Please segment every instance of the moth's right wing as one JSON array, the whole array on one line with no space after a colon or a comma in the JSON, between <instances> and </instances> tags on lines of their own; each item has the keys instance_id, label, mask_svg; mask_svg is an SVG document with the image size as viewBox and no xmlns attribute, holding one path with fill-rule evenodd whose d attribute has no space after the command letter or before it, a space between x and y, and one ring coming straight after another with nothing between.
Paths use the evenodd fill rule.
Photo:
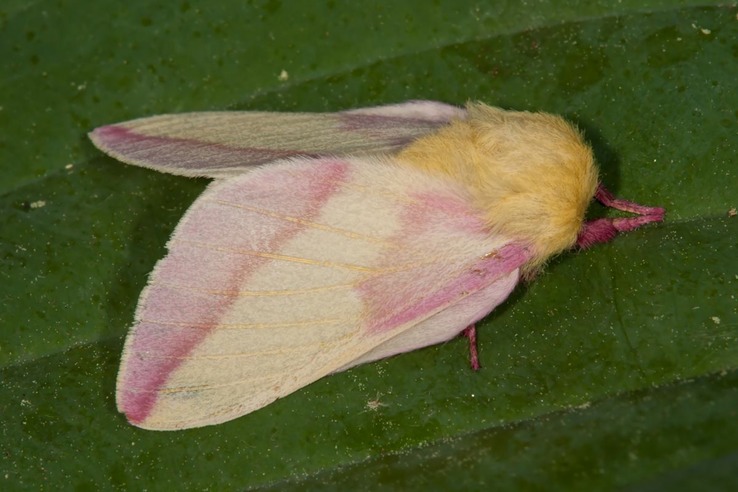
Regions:
<instances>
[{"instance_id":1,"label":"moth's right wing","mask_svg":"<svg viewBox=\"0 0 738 492\"><path fill-rule=\"evenodd\" d=\"M185 215L168 243L169 254L158 263L138 304L135 324L127 339L118 379L117 406L138 427L166 430L212 425L249 413L326 375L361 363L449 340L502 302L518 282L519 267L531 257L526 248L491 234L465 192L452 183L377 159L324 158L275 163L231 179L213 182Z\"/></svg>"},{"instance_id":2,"label":"moth's right wing","mask_svg":"<svg viewBox=\"0 0 738 492\"><path fill-rule=\"evenodd\" d=\"M126 163L177 175L200 177L225 178L240 174L250 166L288 157L338 155L361 155L395 152L415 139L449 123L453 119L466 118L465 109L433 101L411 101L405 103L330 113L297 113L238 111L184 113L148 117L97 128L90 133L91 140L102 151Z\"/></svg>"}]
</instances>

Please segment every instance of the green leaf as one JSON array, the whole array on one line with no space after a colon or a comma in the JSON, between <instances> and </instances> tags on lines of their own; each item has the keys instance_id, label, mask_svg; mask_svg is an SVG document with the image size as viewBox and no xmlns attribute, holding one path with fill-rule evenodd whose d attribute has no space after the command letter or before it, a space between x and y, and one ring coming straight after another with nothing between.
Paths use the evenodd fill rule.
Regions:
<instances>
[{"instance_id":1,"label":"green leaf","mask_svg":"<svg viewBox=\"0 0 738 492\"><path fill-rule=\"evenodd\" d=\"M736 488L738 445L738 219L727 212L738 205L738 92L738 22L736 7L665 1L588 2L551 5L547 2L303 2L291 0L162 3L13 1L0 6L0 208L0 381L0 486L5 490L50 488L85 489L156 489L333 488L341 490L395 488L599 489ZM481 372L468 370L464 339L410 353L325 378L263 409L224 425L172 433L146 432L128 425L114 407L114 384L123 339L148 272L164 253L167 236L206 183L125 166L98 153L85 134L97 125L164 112L227 109L330 111L410 99L434 99L457 104L476 99L504 107L561 113L580 125L595 148L605 185L624 198L667 208L667 220L581 254L562 254L536 281L522 286L480 325Z\"/></svg>"}]
</instances>

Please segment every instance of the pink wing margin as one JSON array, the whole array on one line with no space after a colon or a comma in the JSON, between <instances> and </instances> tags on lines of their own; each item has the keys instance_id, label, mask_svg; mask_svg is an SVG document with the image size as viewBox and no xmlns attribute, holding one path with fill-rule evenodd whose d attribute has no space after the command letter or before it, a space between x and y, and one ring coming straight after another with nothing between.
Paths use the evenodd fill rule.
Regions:
<instances>
[{"instance_id":1,"label":"pink wing margin","mask_svg":"<svg viewBox=\"0 0 738 492\"><path fill-rule=\"evenodd\" d=\"M230 180L214 182L186 213L168 245L169 254L158 263L140 300L133 329L127 339L118 380L117 403L131 423L148 429L169 430L215 424L249 413L324 376L358 364L448 340L491 311L509 295L519 279L519 268L530 256L525 248L498 237L491 237L464 192L454 184L375 159L324 159L276 163Z\"/></svg>"},{"instance_id":2,"label":"pink wing margin","mask_svg":"<svg viewBox=\"0 0 738 492\"><path fill-rule=\"evenodd\" d=\"M333 113L291 113L235 111L186 113L156 116L100 127L90 133L91 140L102 151L124 162L172 174L197 177L226 178L242 173L247 167L285 158L304 156L347 155L362 155L394 152L421 136L433 131L454 119L466 117L466 110L434 101L411 101L399 104L358 109Z\"/></svg>"}]
</instances>

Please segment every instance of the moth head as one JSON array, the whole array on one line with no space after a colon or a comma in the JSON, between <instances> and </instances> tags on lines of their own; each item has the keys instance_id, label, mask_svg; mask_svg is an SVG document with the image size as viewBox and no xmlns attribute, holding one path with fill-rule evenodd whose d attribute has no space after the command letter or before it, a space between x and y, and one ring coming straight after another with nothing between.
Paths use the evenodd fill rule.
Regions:
<instances>
[{"instance_id":1,"label":"moth head","mask_svg":"<svg viewBox=\"0 0 738 492\"><path fill-rule=\"evenodd\" d=\"M436 133L419 139L397 157L431 173L441 173L460 183L468 190L492 232L527 244L535 254L525 269L533 270L541 266L548 258L574 245L583 223L586 208L594 196L597 185L597 172L592 151L576 128L562 118L551 114L508 111L478 103L469 103L467 107L467 117L453 122Z\"/></svg>"},{"instance_id":2,"label":"moth head","mask_svg":"<svg viewBox=\"0 0 738 492\"><path fill-rule=\"evenodd\" d=\"M596 191L598 179L593 153L578 130L564 119L552 114L506 111L481 104L469 104L468 109L476 164L479 168L480 179L475 189L475 195L485 212L488 223L494 231L530 244L534 252L529 268L536 268L552 256L573 246L582 227L586 210Z\"/></svg>"}]
</instances>

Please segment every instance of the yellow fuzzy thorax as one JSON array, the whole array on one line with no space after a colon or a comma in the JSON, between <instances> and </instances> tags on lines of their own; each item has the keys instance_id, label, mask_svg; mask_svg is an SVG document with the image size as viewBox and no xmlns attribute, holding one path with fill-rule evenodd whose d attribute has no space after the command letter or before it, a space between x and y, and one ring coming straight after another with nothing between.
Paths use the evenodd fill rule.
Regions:
<instances>
[{"instance_id":1,"label":"yellow fuzzy thorax","mask_svg":"<svg viewBox=\"0 0 738 492\"><path fill-rule=\"evenodd\" d=\"M435 133L419 139L400 153L397 158L430 173L441 173L457 181L470 191L477 205L483 212L492 232L528 244L535 256L524 269L528 272L539 267L552 256L573 246L583 222L586 209L595 194L598 179L592 151L576 128L560 117L551 114L507 111L478 103L467 104L468 118L457 120Z\"/></svg>"}]
</instances>

